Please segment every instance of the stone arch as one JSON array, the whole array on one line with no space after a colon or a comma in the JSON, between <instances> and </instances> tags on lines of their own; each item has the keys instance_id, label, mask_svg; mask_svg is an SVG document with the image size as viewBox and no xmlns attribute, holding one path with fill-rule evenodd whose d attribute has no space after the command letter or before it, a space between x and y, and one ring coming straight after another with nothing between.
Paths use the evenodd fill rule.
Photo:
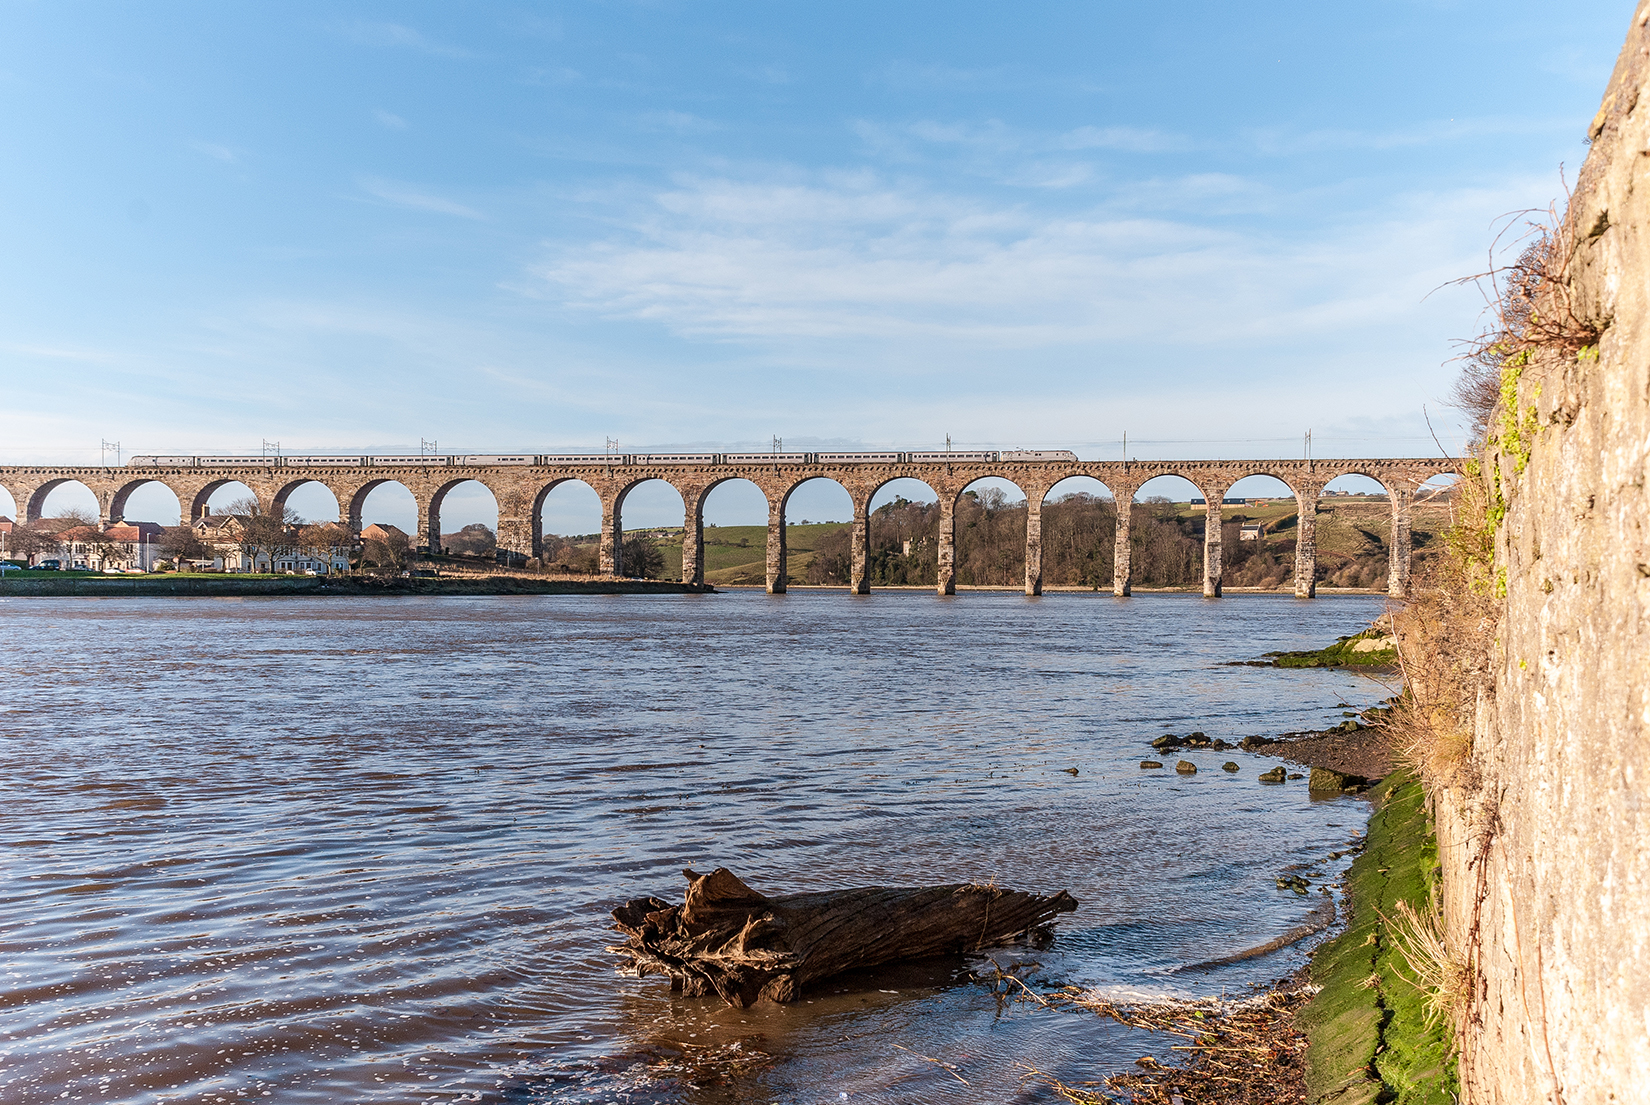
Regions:
<instances>
[{"instance_id":1,"label":"stone arch","mask_svg":"<svg viewBox=\"0 0 1650 1105\"><path fill-rule=\"evenodd\" d=\"M1054 492L1063 485L1075 480L1087 480L1100 485L1107 495L1115 502L1117 498L1116 491L1108 481L1098 476L1082 472L1073 472L1062 475L1052 483L1043 488L1040 504L1045 505L1053 501ZM1066 491L1066 495L1080 493L1076 491Z\"/></svg>"},{"instance_id":2,"label":"stone arch","mask_svg":"<svg viewBox=\"0 0 1650 1105\"><path fill-rule=\"evenodd\" d=\"M1127 556L1130 575L1122 593L1132 590L1134 542L1143 542L1141 551L1155 550L1155 558L1146 566L1148 576L1154 565L1162 569L1165 557L1179 558L1184 552L1184 534L1165 531L1165 525L1172 521L1178 528L1182 509L1178 506L1154 518L1147 518L1148 503L1141 502L1141 496L1154 480L1169 479L1184 481L1195 493L1189 497L1191 510L1203 510L1202 589L1205 597L1218 597L1221 592L1220 510L1222 498L1230 480L1217 473L1179 466L1147 467L1130 492L1126 511L1119 503L1119 547L1114 555L1120 564ZM1170 573L1156 582L1176 586L1185 581L1185 577ZM1129 548L1122 549L1122 537L1125 528L1129 536ZM1188 572L1194 570L1194 561L1184 566Z\"/></svg>"},{"instance_id":3,"label":"stone arch","mask_svg":"<svg viewBox=\"0 0 1650 1105\"><path fill-rule=\"evenodd\" d=\"M225 477L208 481L199 486L191 498L189 517L191 521L197 520L207 515L211 498L218 492L227 487L237 485L245 489L248 495L254 498L267 507L269 502L247 483L235 477Z\"/></svg>"},{"instance_id":4,"label":"stone arch","mask_svg":"<svg viewBox=\"0 0 1650 1105\"><path fill-rule=\"evenodd\" d=\"M684 502L684 517L681 578L685 583L704 584L706 549L704 512L710 496L718 488L731 483L748 483L761 494L766 508L767 548L765 571L766 588L769 593L783 593L787 586L784 506L789 497L789 490L782 491L747 474L731 474L696 483L686 481L675 485Z\"/></svg>"},{"instance_id":5,"label":"stone arch","mask_svg":"<svg viewBox=\"0 0 1650 1105\"><path fill-rule=\"evenodd\" d=\"M1024 580L1027 595L1041 592L1041 571L1032 572L1032 515L1038 515L1038 550L1040 554L1040 509L1032 507L1033 498L1041 499L1042 489L1025 479L993 472L970 474L951 492L954 524L954 566L957 582L973 585L1001 585L1005 579ZM1004 530L1006 512L1021 515L1021 525L1006 522L1011 533ZM998 484L1007 484L1020 498L1012 499Z\"/></svg>"},{"instance_id":6,"label":"stone arch","mask_svg":"<svg viewBox=\"0 0 1650 1105\"><path fill-rule=\"evenodd\" d=\"M1230 492L1235 485L1243 480L1255 477L1264 477L1276 480L1284 485L1297 500L1301 498L1301 486L1303 482L1297 473L1264 465L1253 467L1249 467L1239 464L1231 468L1229 481L1226 485L1225 491Z\"/></svg>"},{"instance_id":7,"label":"stone arch","mask_svg":"<svg viewBox=\"0 0 1650 1105\"><path fill-rule=\"evenodd\" d=\"M495 510L495 555L498 550L515 553L525 559L526 555L538 555L538 544L528 535L512 534L513 542L506 539L502 532L505 527L505 506L496 490L484 480L473 474L465 474L444 481L429 492L428 504L420 523L419 542L431 552L440 552L443 548L442 508L449 494L464 485L473 483L483 488L492 499ZM526 545L522 549L515 545Z\"/></svg>"},{"instance_id":8,"label":"stone arch","mask_svg":"<svg viewBox=\"0 0 1650 1105\"><path fill-rule=\"evenodd\" d=\"M1343 464L1332 461L1319 468L1322 480L1320 495L1329 495L1329 485L1346 476L1357 476L1373 481L1386 496L1390 511L1390 518L1387 536L1387 590L1391 596L1400 597L1407 593L1412 551L1411 530L1411 510L1415 488L1398 472L1382 465L1357 462ZM1312 568L1311 592L1315 594L1318 568L1315 552ZM1321 500L1313 503L1313 528L1315 533Z\"/></svg>"},{"instance_id":9,"label":"stone arch","mask_svg":"<svg viewBox=\"0 0 1650 1105\"><path fill-rule=\"evenodd\" d=\"M781 507L788 510L793 494L807 484L821 482L834 484L848 496L852 506L854 499L854 493L850 488L834 475L816 474L808 474L792 480L784 487L780 497Z\"/></svg>"},{"instance_id":10,"label":"stone arch","mask_svg":"<svg viewBox=\"0 0 1650 1105\"><path fill-rule=\"evenodd\" d=\"M1368 479L1380 485L1383 491L1390 497L1395 486L1399 481L1392 479L1394 474L1372 465L1354 464L1342 468L1334 462L1320 466L1320 475L1324 489L1337 480L1351 475Z\"/></svg>"},{"instance_id":11,"label":"stone arch","mask_svg":"<svg viewBox=\"0 0 1650 1105\"><path fill-rule=\"evenodd\" d=\"M1211 482L1208 474L1191 469L1183 469L1176 467L1166 468L1145 468L1138 475L1131 500L1135 499L1146 484L1163 477L1172 477L1184 480L1192 485L1205 502L1209 501Z\"/></svg>"},{"instance_id":12,"label":"stone arch","mask_svg":"<svg viewBox=\"0 0 1650 1105\"><path fill-rule=\"evenodd\" d=\"M424 519L426 511L426 500L421 499L416 490L401 480L387 477L366 480L349 492L347 522L352 531L359 533L363 527L363 513L368 499L374 491L387 486L397 486L408 492L413 498L417 515L416 529L420 533L425 532Z\"/></svg>"},{"instance_id":13,"label":"stone arch","mask_svg":"<svg viewBox=\"0 0 1650 1105\"><path fill-rule=\"evenodd\" d=\"M599 490L587 480L579 477L568 476L554 478L543 484L535 493L531 504L530 521L530 536L534 558L543 558L547 556L544 510L550 495L559 487L570 484L582 485L596 497L598 506L598 533L601 528L600 518L605 517L606 505Z\"/></svg>"},{"instance_id":14,"label":"stone arch","mask_svg":"<svg viewBox=\"0 0 1650 1105\"><path fill-rule=\"evenodd\" d=\"M0 494L9 502L9 506L0 505L0 513L4 513L15 522L21 524L27 521L23 511L18 505L18 494L7 484L0 482Z\"/></svg>"},{"instance_id":15,"label":"stone arch","mask_svg":"<svg viewBox=\"0 0 1650 1105\"><path fill-rule=\"evenodd\" d=\"M1206 506L1205 576L1212 581L1216 595L1227 582L1250 587L1278 588L1287 580L1297 588L1303 569L1302 542L1311 528L1303 520L1314 509L1319 484L1299 469L1262 462L1243 462L1228 465L1220 504L1210 499ZM1282 487L1282 493L1268 489L1243 491L1244 504L1229 503L1227 496L1238 497L1240 484L1244 481L1265 481ZM1268 500L1264 508L1248 501L1252 498ZM1239 516L1228 522L1224 513L1229 509ZM1293 547L1287 551L1286 563L1279 563L1286 544ZM1239 523L1256 523L1255 528L1243 528ZM1280 516L1271 512L1279 507L1286 512ZM1264 512L1258 523L1255 511Z\"/></svg>"},{"instance_id":16,"label":"stone arch","mask_svg":"<svg viewBox=\"0 0 1650 1105\"><path fill-rule=\"evenodd\" d=\"M604 514L601 547L601 567L604 574L621 575L627 570L623 560L624 531L622 518L625 502L631 493L645 484L656 481L670 488L682 502L684 535L690 526L688 504L692 490L687 493L665 474L646 473L616 483L609 495L603 497Z\"/></svg>"},{"instance_id":17,"label":"stone arch","mask_svg":"<svg viewBox=\"0 0 1650 1105\"><path fill-rule=\"evenodd\" d=\"M128 509L129 500L133 493L151 484L156 485L171 493L177 505L180 523L184 521L184 494L160 477L144 476L129 480L116 488L110 498L108 512L110 521L125 520Z\"/></svg>"},{"instance_id":18,"label":"stone arch","mask_svg":"<svg viewBox=\"0 0 1650 1105\"><path fill-rule=\"evenodd\" d=\"M1111 483L1087 472L1068 472L1040 490L1034 500L1028 496L1026 583L1026 594L1041 594L1045 575L1051 566L1059 583L1070 586L1108 587L1122 595L1119 568L1127 569L1127 554L1119 555L1118 542L1120 532L1127 543L1127 510L1119 514L1117 503L1120 496ZM1109 531L1105 517L1088 503L1069 503L1062 501L1080 493L1096 501L1110 503ZM1056 491L1075 480L1098 485L1105 495L1096 495L1083 483L1057 497Z\"/></svg>"},{"instance_id":19,"label":"stone arch","mask_svg":"<svg viewBox=\"0 0 1650 1105\"><path fill-rule=\"evenodd\" d=\"M938 595L955 594L955 511L960 489L941 481L939 486L920 476L897 472L867 482L864 497L865 543L865 574L861 593L868 593L873 576L887 585L927 584L931 579ZM899 496L892 502L874 506L876 495L901 479L919 483L934 494L938 512L933 520L915 517L915 511L898 508ZM878 533L878 513L886 513ZM919 505L915 499L909 501L912 506Z\"/></svg>"},{"instance_id":20,"label":"stone arch","mask_svg":"<svg viewBox=\"0 0 1650 1105\"><path fill-rule=\"evenodd\" d=\"M271 497L271 506L277 514L286 506L291 495L295 492L312 484L324 488L333 499L336 520L343 521L345 517L344 505L346 497L339 494L339 490L326 480L316 476L302 476L287 481L277 486ZM316 522L324 519L311 519Z\"/></svg>"},{"instance_id":21,"label":"stone arch","mask_svg":"<svg viewBox=\"0 0 1650 1105\"><path fill-rule=\"evenodd\" d=\"M102 495L82 480L71 477L58 477L45 480L29 493L27 506L19 505L19 511L25 516L19 521L36 522L45 517L44 510L48 499L55 491L72 485L82 488L92 496L95 506L94 512L100 520L107 520L109 499L107 491Z\"/></svg>"}]
</instances>

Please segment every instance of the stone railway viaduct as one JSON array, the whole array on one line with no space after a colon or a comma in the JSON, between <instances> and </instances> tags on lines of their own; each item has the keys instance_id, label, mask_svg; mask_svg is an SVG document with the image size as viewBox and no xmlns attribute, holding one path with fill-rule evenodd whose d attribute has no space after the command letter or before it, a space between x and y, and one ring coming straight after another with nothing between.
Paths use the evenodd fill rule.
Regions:
<instances>
[{"instance_id":1,"label":"stone railway viaduct","mask_svg":"<svg viewBox=\"0 0 1650 1105\"><path fill-rule=\"evenodd\" d=\"M851 591L868 594L869 507L876 490L900 477L921 480L937 493L941 511L938 539L938 593L955 593L955 506L970 484L990 476L1010 481L1027 496L1025 594L1042 591L1041 508L1051 489L1067 478L1088 476L1106 485L1118 503L1129 503L1147 480L1164 475L1182 476L1200 490L1206 503L1204 595L1221 594L1221 502L1235 481L1254 474L1275 477L1294 491L1298 512L1295 595L1315 595L1315 523L1318 500L1328 482L1341 475L1363 475L1379 481L1389 494L1393 519L1388 593L1402 597L1408 590L1411 555L1410 525L1413 500L1419 486L1431 477L1457 472L1457 462L1441 459L1214 461L882 461L808 463L779 454L772 463L651 463L593 456L588 462L514 464L380 463L341 458L336 466L249 457L244 463L215 460L208 466L130 465L126 467L0 466L0 485L11 494L22 520L37 521L52 489L77 481L96 494L104 523L122 520L129 495L145 483L157 482L172 490L190 521L204 516L212 492L232 482L246 485L267 509L279 506L302 484L317 482L331 490L350 526L359 532L366 497L378 486L397 482L411 492L417 504L419 543L439 549L442 501L453 488L472 479L489 489L498 505L497 547L528 557L543 553L542 509L546 496L561 483L580 480L597 491L603 510L599 562L604 573L621 573L622 507L629 491L648 480L663 480L678 491L684 504L683 580L703 583L703 510L710 491L728 480L746 479L762 490L768 501L767 590L775 594L787 590L785 507L794 490L812 479L835 480L853 502ZM1130 510L1117 511L1114 595L1130 594Z\"/></svg>"}]
</instances>

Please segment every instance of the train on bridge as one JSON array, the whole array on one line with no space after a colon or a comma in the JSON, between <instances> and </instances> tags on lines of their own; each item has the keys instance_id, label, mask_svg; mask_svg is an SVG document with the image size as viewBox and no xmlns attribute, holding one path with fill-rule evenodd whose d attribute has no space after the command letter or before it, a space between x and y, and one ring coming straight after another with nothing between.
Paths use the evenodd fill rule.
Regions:
<instances>
[{"instance_id":1,"label":"train on bridge","mask_svg":"<svg viewBox=\"0 0 1650 1105\"><path fill-rule=\"evenodd\" d=\"M595 465L653 466L670 465L818 465L868 463L885 464L971 462L1077 462L1077 454L1066 450L1004 450L992 451L872 452L776 452L730 453L479 455L359 456L312 455L282 456L132 456L128 468L244 468L249 467L339 469L396 466L431 468L461 467Z\"/></svg>"}]
</instances>

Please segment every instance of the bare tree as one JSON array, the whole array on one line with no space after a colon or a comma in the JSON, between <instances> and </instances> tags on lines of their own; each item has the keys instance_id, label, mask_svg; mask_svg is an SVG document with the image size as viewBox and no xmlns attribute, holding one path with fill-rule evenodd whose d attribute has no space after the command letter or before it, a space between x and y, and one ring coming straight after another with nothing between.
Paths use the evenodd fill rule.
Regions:
<instances>
[{"instance_id":1,"label":"bare tree","mask_svg":"<svg viewBox=\"0 0 1650 1105\"><path fill-rule=\"evenodd\" d=\"M400 570L406 567L410 559L410 547L406 534L394 533L386 533L368 538L363 542L362 560L363 566Z\"/></svg>"},{"instance_id":2,"label":"bare tree","mask_svg":"<svg viewBox=\"0 0 1650 1105\"><path fill-rule=\"evenodd\" d=\"M261 556L272 568L277 557L292 551L295 546L294 528L302 523L301 517L285 504L267 511L257 499L249 497L230 503L226 512L235 518L240 527L239 541L243 552L252 558L254 567Z\"/></svg>"},{"instance_id":3,"label":"bare tree","mask_svg":"<svg viewBox=\"0 0 1650 1105\"><path fill-rule=\"evenodd\" d=\"M646 579L660 578L664 567L664 556L649 536L639 535L625 539L622 545L621 570L627 577Z\"/></svg>"},{"instance_id":4,"label":"bare tree","mask_svg":"<svg viewBox=\"0 0 1650 1105\"><path fill-rule=\"evenodd\" d=\"M9 536L8 541L9 548L14 556L28 561L37 556L53 553L59 551L60 543L54 529L38 522L17 525Z\"/></svg>"},{"instance_id":5,"label":"bare tree","mask_svg":"<svg viewBox=\"0 0 1650 1105\"><path fill-rule=\"evenodd\" d=\"M42 519L39 524L48 526L56 533L70 528L85 527L96 529L99 525L99 520L96 515L82 508L68 508L51 519Z\"/></svg>"},{"instance_id":6,"label":"bare tree","mask_svg":"<svg viewBox=\"0 0 1650 1105\"><path fill-rule=\"evenodd\" d=\"M194 527L186 524L166 528L156 545L159 551L177 562L193 559L210 559L215 551L204 542Z\"/></svg>"}]
</instances>

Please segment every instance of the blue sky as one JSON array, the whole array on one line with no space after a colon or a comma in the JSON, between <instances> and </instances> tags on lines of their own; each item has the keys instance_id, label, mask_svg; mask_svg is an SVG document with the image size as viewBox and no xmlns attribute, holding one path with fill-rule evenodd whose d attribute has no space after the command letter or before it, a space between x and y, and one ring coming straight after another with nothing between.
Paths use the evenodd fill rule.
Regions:
<instances>
[{"instance_id":1,"label":"blue sky","mask_svg":"<svg viewBox=\"0 0 1650 1105\"><path fill-rule=\"evenodd\" d=\"M1435 453L1422 405L1448 448L1459 445L1458 417L1444 408L1453 344L1479 327L1478 293L1439 285L1483 268L1496 216L1560 199L1633 11L1629 3L909 4L118 4L0 2L0 462L96 462L104 438L135 452L345 451L510 451L760 444L779 434L791 448L962 445L1074 448L1082 457L1147 456L1296 456L1307 428L1321 456Z\"/></svg>"}]
</instances>

